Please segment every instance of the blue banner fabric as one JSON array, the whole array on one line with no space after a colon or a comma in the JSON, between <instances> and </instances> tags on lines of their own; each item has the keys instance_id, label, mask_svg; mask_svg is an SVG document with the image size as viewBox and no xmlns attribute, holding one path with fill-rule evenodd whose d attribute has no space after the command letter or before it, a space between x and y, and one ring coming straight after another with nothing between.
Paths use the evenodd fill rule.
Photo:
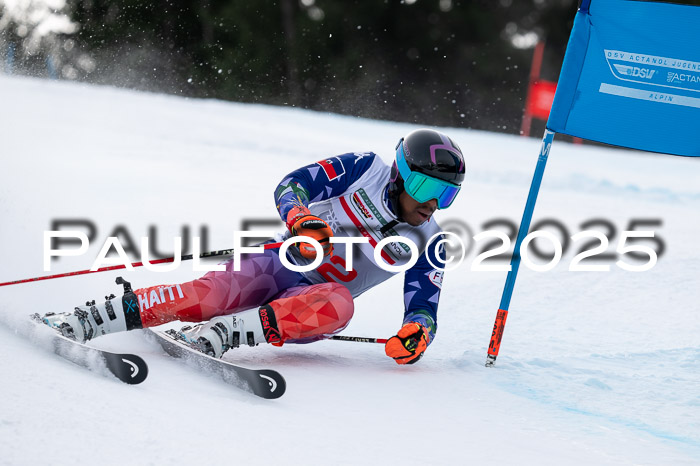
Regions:
<instances>
[{"instance_id":1,"label":"blue banner fabric","mask_svg":"<svg viewBox=\"0 0 700 466\"><path fill-rule=\"evenodd\" d=\"M700 156L700 7L633 0L583 0L575 19L547 127L553 131L604 143L655 152L687 156Z\"/></svg>"}]
</instances>

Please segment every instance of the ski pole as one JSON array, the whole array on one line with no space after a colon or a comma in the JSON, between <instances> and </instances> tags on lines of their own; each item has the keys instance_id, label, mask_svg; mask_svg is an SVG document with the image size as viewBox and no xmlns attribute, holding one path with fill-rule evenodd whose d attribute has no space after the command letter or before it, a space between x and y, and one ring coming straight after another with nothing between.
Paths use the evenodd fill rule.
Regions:
<instances>
[{"instance_id":1,"label":"ski pole","mask_svg":"<svg viewBox=\"0 0 700 466\"><path fill-rule=\"evenodd\" d=\"M122 264L91 270L84 270L31 278L13 281L0 283L0 287L30 282L54 279L58 278L95 273L126 268L126 265ZM201 253L198 258L205 258L230 255L233 254L233 249L221 250ZM175 257L153 260L148 262L151 264L158 264L174 262ZM264 249L272 249L279 248L282 244L282 242L263 244ZM192 260L194 255L190 254L179 257L181 261ZM138 267L143 266L143 262L135 262L130 265L133 267Z\"/></svg>"},{"instance_id":2,"label":"ski pole","mask_svg":"<svg viewBox=\"0 0 700 466\"><path fill-rule=\"evenodd\" d=\"M350 341L355 342L374 343L378 343L385 344L389 339L374 338L368 337L355 337L351 336L335 335L330 338L331 340Z\"/></svg>"}]
</instances>

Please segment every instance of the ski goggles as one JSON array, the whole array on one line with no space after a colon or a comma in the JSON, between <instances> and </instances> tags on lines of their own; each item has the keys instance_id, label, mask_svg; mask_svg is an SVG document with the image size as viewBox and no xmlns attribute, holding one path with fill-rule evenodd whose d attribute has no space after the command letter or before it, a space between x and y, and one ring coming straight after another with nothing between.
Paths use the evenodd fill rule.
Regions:
<instances>
[{"instance_id":1,"label":"ski goggles","mask_svg":"<svg viewBox=\"0 0 700 466\"><path fill-rule=\"evenodd\" d=\"M404 181L404 188L411 197L420 203L428 202L432 199L437 199L437 209L444 209L450 206L456 197L460 190L460 186L446 181L431 177L422 173L411 171L406 160L402 142L401 140L397 148L397 167L400 174Z\"/></svg>"}]
</instances>

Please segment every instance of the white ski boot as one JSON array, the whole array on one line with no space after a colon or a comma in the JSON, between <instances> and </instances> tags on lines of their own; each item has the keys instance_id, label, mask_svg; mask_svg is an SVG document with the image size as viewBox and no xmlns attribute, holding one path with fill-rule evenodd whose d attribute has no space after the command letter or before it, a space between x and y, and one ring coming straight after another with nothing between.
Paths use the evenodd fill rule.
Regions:
<instances>
[{"instance_id":1,"label":"white ski boot","mask_svg":"<svg viewBox=\"0 0 700 466\"><path fill-rule=\"evenodd\" d=\"M98 304L93 300L86 302L85 306L76 307L74 312L58 313L49 312L42 316L35 314L34 318L41 321L68 338L83 343L102 335L141 327L140 311L137 299L133 292L129 283L118 277L117 284L123 284L125 293L124 297L116 298L114 294L105 297L105 302Z\"/></svg>"},{"instance_id":2,"label":"white ski boot","mask_svg":"<svg viewBox=\"0 0 700 466\"><path fill-rule=\"evenodd\" d=\"M280 337L273 309L269 306L264 306L258 309L253 309L232 315L213 318L211 321L193 326L185 326L179 331L172 330L168 332L180 341L201 352L220 359L224 353L231 348L238 348L242 342L250 346L255 346L260 343L281 343Z\"/></svg>"}]
</instances>

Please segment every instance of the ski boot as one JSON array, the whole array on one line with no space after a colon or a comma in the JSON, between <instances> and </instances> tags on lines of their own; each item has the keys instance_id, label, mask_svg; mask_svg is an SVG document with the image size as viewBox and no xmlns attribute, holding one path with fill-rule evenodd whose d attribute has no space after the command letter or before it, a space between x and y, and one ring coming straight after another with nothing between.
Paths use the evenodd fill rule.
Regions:
<instances>
[{"instance_id":1,"label":"ski boot","mask_svg":"<svg viewBox=\"0 0 700 466\"><path fill-rule=\"evenodd\" d=\"M240 347L241 341L251 347L263 343L271 343L281 346L282 342L277 327L274 311L268 304L258 309L254 309L227 316L215 317L211 321L193 326L184 326L180 331L172 330L165 331L176 339L201 352L220 359L224 353L231 348Z\"/></svg>"},{"instance_id":2,"label":"ski boot","mask_svg":"<svg viewBox=\"0 0 700 466\"><path fill-rule=\"evenodd\" d=\"M74 312L58 313L49 312L42 316L36 314L32 317L56 330L65 337L83 343L102 335L141 327L140 311L138 301L131 288L130 283L125 281L122 277L118 277L116 282L123 285L125 294L122 298L117 299L115 295L105 296L105 302L97 304L94 300L86 302L85 306L76 307Z\"/></svg>"}]
</instances>

